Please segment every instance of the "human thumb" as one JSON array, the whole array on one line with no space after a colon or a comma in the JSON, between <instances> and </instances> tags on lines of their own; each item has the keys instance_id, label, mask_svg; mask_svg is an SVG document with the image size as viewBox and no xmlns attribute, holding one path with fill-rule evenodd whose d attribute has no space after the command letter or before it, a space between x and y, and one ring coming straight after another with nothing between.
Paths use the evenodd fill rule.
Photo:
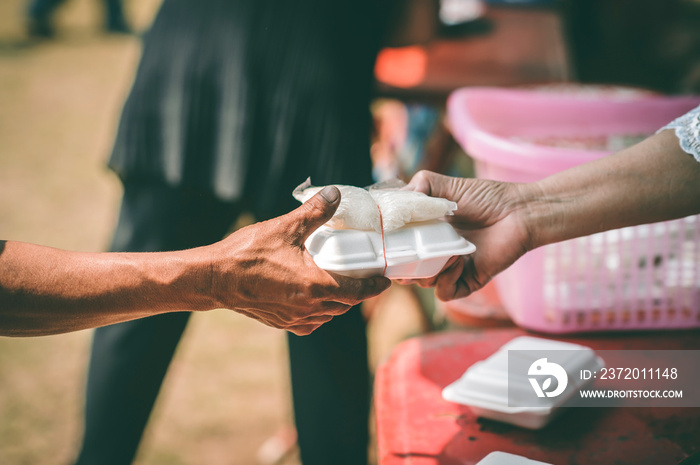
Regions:
<instances>
[{"instance_id":1,"label":"human thumb","mask_svg":"<svg viewBox=\"0 0 700 465\"><path fill-rule=\"evenodd\" d=\"M421 170L413 176L409 183L401 189L414 191L421 192L427 195L436 196L432 191L431 186L431 181L435 179L438 175L435 173L425 170Z\"/></svg>"},{"instance_id":2,"label":"human thumb","mask_svg":"<svg viewBox=\"0 0 700 465\"><path fill-rule=\"evenodd\" d=\"M291 219L295 224L290 228L290 232L296 244L301 245L308 237L312 232L332 218L340 203L341 196L338 188L334 186L326 186L319 192L308 200L294 211L290 213Z\"/></svg>"}]
</instances>

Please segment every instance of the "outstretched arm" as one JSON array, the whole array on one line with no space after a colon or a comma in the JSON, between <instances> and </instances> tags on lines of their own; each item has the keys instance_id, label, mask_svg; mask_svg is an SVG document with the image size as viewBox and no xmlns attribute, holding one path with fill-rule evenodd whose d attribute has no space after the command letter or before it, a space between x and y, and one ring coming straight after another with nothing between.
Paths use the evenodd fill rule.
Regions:
<instances>
[{"instance_id":1,"label":"outstretched arm","mask_svg":"<svg viewBox=\"0 0 700 465\"><path fill-rule=\"evenodd\" d=\"M385 290L390 284L388 279L379 277L361 280L337 275L319 269L304 248L304 242L311 232L331 218L341 197L336 188L330 187L289 214L244 228L215 244L183 251L151 253L90 253L72 252L26 243L11 241L0 241L0 335L31 336L61 333L106 325L173 311L202 311L220 308L228 308L272 326L304 335L358 303Z\"/></svg>"},{"instance_id":2,"label":"outstretched arm","mask_svg":"<svg viewBox=\"0 0 700 465\"><path fill-rule=\"evenodd\" d=\"M700 212L700 164L682 150L672 130L665 130L636 145L613 155L558 173L538 182L524 184L506 183L486 180L451 178L428 172L419 172L407 187L437 197L444 197L459 203L458 211L449 220L463 235L477 246L477 250L470 258L454 257L436 278L418 281L422 286L435 286L438 299L449 300L466 296L483 286L495 275L509 266L525 252L547 244L616 228L683 217Z\"/></svg>"},{"instance_id":3,"label":"outstretched arm","mask_svg":"<svg viewBox=\"0 0 700 465\"><path fill-rule=\"evenodd\" d=\"M73 252L21 242L8 241L3 243L3 249L0 255L0 335L31 336L60 333L110 324L177 310L206 310L214 308L214 299L208 294L210 286L207 269L207 256L197 249L180 252L148 253L85 253Z\"/></svg>"},{"instance_id":4,"label":"outstretched arm","mask_svg":"<svg viewBox=\"0 0 700 465\"><path fill-rule=\"evenodd\" d=\"M529 199L526 219L532 232L532 248L547 244L594 233L639 224L650 223L683 217L700 212L700 164L681 149L679 142L672 130L665 130L633 146L613 155L562 172L527 187L526 195Z\"/></svg>"}]
</instances>

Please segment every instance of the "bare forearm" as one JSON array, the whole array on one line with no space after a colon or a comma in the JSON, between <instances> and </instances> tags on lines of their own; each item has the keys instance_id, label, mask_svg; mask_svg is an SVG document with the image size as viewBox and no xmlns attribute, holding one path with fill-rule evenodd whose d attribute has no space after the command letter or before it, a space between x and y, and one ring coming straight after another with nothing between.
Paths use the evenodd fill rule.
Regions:
<instances>
[{"instance_id":1,"label":"bare forearm","mask_svg":"<svg viewBox=\"0 0 700 465\"><path fill-rule=\"evenodd\" d=\"M167 312L227 308L277 328L285 329L299 335L305 335L366 299L380 293L391 284L387 278L355 279L332 274L317 267L303 245L312 232L331 218L341 200L337 187L328 186L295 210L283 216L243 228L214 244L183 251L152 253L75 253L19 242L0 242L0 335L28 336L61 333L126 321Z\"/></svg>"},{"instance_id":2,"label":"bare forearm","mask_svg":"<svg viewBox=\"0 0 700 465\"><path fill-rule=\"evenodd\" d=\"M630 148L608 157L559 173L534 184L524 186L529 207L526 216L533 248L550 243L616 228L683 217L700 212L700 164L682 150L672 130L666 130Z\"/></svg>"},{"instance_id":3,"label":"bare forearm","mask_svg":"<svg viewBox=\"0 0 700 465\"><path fill-rule=\"evenodd\" d=\"M29 336L61 333L111 324L166 312L184 310L205 310L216 307L210 298L211 277L204 249L194 249L189 251L151 254L89 253L70 252L26 243L7 241L0 253L0 335Z\"/></svg>"}]
</instances>

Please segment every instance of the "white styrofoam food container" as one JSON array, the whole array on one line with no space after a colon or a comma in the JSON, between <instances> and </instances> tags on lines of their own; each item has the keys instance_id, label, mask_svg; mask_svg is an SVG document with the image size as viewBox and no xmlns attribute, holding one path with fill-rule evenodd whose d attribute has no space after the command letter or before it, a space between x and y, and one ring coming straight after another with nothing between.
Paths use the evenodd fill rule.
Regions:
<instances>
[{"instance_id":1,"label":"white styrofoam food container","mask_svg":"<svg viewBox=\"0 0 700 465\"><path fill-rule=\"evenodd\" d=\"M526 336L512 340L503 346L492 356L469 367L460 379L444 388L442 394L445 400L467 405L478 416L496 420L531 429L539 429L547 425L562 412L575 397L579 390L593 380L580 380L579 372L584 369L596 371L603 367L604 363L592 349L581 345ZM529 351L548 351L549 361L559 364L566 372L568 379L567 389L560 395L538 399L537 407L532 405L533 387L527 375L520 377L511 376L510 403L509 399L508 350ZM536 360L536 356L518 352L518 356L523 366L529 366Z\"/></svg>"},{"instance_id":2,"label":"white styrofoam food container","mask_svg":"<svg viewBox=\"0 0 700 465\"><path fill-rule=\"evenodd\" d=\"M475 465L552 465L547 463L530 459L520 456L499 451L496 451L489 454Z\"/></svg>"},{"instance_id":3,"label":"white styrofoam food container","mask_svg":"<svg viewBox=\"0 0 700 465\"><path fill-rule=\"evenodd\" d=\"M446 222L439 220L434 220L418 223L411 223L399 229L386 233L383 239L381 233L373 231L347 230L335 229L323 226L312 233L305 243L307 250L320 268L343 275L360 278L382 275L392 279L412 279L432 277L439 273L451 256L472 254L475 250L475 246L463 238Z\"/></svg>"}]
</instances>

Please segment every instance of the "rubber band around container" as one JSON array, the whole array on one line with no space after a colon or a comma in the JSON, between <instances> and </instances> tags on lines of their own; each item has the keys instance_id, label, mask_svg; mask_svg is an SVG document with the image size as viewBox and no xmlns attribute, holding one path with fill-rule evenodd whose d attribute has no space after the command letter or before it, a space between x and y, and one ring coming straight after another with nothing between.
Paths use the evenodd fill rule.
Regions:
<instances>
[{"instance_id":1,"label":"rubber band around container","mask_svg":"<svg viewBox=\"0 0 700 465\"><path fill-rule=\"evenodd\" d=\"M377 208L379 212L380 227L381 231L382 247L382 251L384 262L384 268L381 276L385 276L388 266L386 254L385 235L384 236L383 220L382 213L380 208L377 204Z\"/></svg>"}]
</instances>

